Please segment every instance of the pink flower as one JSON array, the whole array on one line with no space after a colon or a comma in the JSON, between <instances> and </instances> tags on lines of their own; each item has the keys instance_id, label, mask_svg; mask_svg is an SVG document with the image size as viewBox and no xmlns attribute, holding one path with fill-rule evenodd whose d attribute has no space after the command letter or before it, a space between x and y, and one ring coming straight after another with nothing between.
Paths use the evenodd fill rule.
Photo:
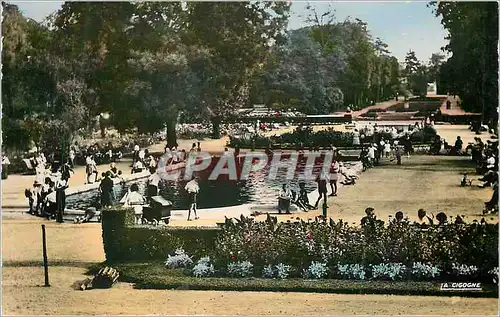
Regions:
<instances>
[{"instance_id":1,"label":"pink flower","mask_svg":"<svg viewBox=\"0 0 500 317\"><path fill-rule=\"evenodd\" d=\"M311 233L307 233L306 236L307 239L311 239L312 238L312 234Z\"/></svg>"},{"instance_id":2,"label":"pink flower","mask_svg":"<svg viewBox=\"0 0 500 317\"><path fill-rule=\"evenodd\" d=\"M231 260L235 260L236 258L236 256L235 255L231 255Z\"/></svg>"}]
</instances>

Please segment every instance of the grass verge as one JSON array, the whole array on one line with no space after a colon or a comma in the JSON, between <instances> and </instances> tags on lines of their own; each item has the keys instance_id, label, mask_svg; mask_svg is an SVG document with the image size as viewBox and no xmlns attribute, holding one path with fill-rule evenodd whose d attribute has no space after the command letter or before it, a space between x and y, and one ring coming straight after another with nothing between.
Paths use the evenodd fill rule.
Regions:
<instances>
[{"instance_id":1,"label":"grass verge","mask_svg":"<svg viewBox=\"0 0 500 317\"><path fill-rule=\"evenodd\" d=\"M167 269L161 261L151 263L124 263L111 265L120 271L120 281L134 283L136 289L172 289L195 290L242 291L298 292L353 294L381 294L435 296L452 296L498 298L498 287L493 284L482 284L483 291L440 291L440 282L428 281L379 281L375 280L363 281L328 279L319 280L289 279L284 280L257 278L235 278L221 277L199 278L186 275L183 269ZM96 271L103 265L91 267L89 273Z\"/></svg>"}]
</instances>

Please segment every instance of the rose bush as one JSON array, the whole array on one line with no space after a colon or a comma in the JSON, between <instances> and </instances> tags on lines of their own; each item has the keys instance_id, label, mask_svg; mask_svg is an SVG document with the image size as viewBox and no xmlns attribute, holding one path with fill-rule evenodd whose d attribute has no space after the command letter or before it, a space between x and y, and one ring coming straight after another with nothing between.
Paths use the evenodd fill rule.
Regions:
<instances>
[{"instance_id":1,"label":"rose bush","mask_svg":"<svg viewBox=\"0 0 500 317\"><path fill-rule=\"evenodd\" d=\"M228 221L224 224L217 238L214 258L224 266L233 261L249 261L261 270L266 266L286 263L300 272L308 268L312 262L324 263L331 269L340 264L357 264L365 266L392 263L400 263L408 268L407 271L411 274L414 263L418 263L413 271L416 278L425 278L438 275L435 271L437 267L445 274L453 274L453 262L481 268L477 274L485 274L498 265L498 224L447 225L443 227L433 226L424 228L408 222L392 223L385 225L382 220L359 227L351 226L344 222L304 221L281 223L269 215L267 221L259 222L243 217L236 222ZM425 267L422 263L427 263L431 267Z\"/></svg>"}]
</instances>

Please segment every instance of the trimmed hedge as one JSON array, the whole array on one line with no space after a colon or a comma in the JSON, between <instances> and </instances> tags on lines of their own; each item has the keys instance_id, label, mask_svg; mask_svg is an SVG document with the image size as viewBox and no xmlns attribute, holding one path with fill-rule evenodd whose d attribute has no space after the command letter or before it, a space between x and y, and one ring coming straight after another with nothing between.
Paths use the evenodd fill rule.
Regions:
<instances>
[{"instance_id":1,"label":"trimmed hedge","mask_svg":"<svg viewBox=\"0 0 500 317\"><path fill-rule=\"evenodd\" d=\"M106 259L109 263L134 260L134 261L147 260L163 260L167 258L167 255L178 248L182 248L191 255L202 256L207 253L213 251L215 247L216 236L220 230L217 228L186 228L164 227L155 227L134 225L135 219L134 210L131 208L124 208L117 207L108 209L102 211L102 223L104 250L106 255Z\"/></svg>"}]
</instances>

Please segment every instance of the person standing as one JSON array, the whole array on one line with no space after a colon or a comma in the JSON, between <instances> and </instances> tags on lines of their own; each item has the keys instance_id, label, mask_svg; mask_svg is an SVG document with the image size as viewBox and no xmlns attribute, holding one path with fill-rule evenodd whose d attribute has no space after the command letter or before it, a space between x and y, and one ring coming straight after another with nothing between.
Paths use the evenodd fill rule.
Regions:
<instances>
[{"instance_id":1,"label":"person standing","mask_svg":"<svg viewBox=\"0 0 500 317\"><path fill-rule=\"evenodd\" d=\"M374 162L375 158L375 146L373 143L368 149L368 156L369 166L372 167L373 167Z\"/></svg>"},{"instance_id":2,"label":"person standing","mask_svg":"<svg viewBox=\"0 0 500 317\"><path fill-rule=\"evenodd\" d=\"M337 196L337 185L340 168L339 162L334 158L330 168L330 184L332 192L329 196Z\"/></svg>"},{"instance_id":3,"label":"person standing","mask_svg":"<svg viewBox=\"0 0 500 317\"><path fill-rule=\"evenodd\" d=\"M142 162L144 165L144 161L146 156L146 152L144 150L140 150L138 153L138 161Z\"/></svg>"},{"instance_id":4,"label":"person standing","mask_svg":"<svg viewBox=\"0 0 500 317\"><path fill-rule=\"evenodd\" d=\"M99 189L101 193L101 207L104 208L112 205L113 199L113 191L114 183L112 179L110 177L110 173L109 171L104 173L104 177L101 181L99 188Z\"/></svg>"},{"instance_id":5,"label":"person standing","mask_svg":"<svg viewBox=\"0 0 500 317\"><path fill-rule=\"evenodd\" d=\"M397 162L397 165L401 165L401 159L402 153L401 146L397 145L396 147L395 154Z\"/></svg>"},{"instance_id":6,"label":"person standing","mask_svg":"<svg viewBox=\"0 0 500 317\"><path fill-rule=\"evenodd\" d=\"M187 191L189 199L189 203L188 216L187 221L191 221L190 217L191 215L191 208L193 211L195 216L195 220L200 218L197 215L197 196L200 190L196 177L193 177L191 181L190 181L186 184L185 189Z\"/></svg>"},{"instance_id":7,"label":"person standing","mask_svg":"<svg viewBox=\"0 0 500 317\"><path fill-rule=\"evenodd\" d=\"M64 210L65 210L66 202L66 198L65 191L69 186L69 180L70 176L69 172L64 172L61 177L62 178L57 181L55 188L56 192L56 200L57 208L56 221L60 223L63 223Z\"/></svg>"},{"instance_id":8,"label":"person standing","mask_svg":"<svg viewBox=\"0 0 500 317\"><path fill-rule=\"evenodd\" d=\"M74 167L76 154L75 153L74 147L71 147L69 153L69 163L71 168L73 168Z\"/></svg>"},{"instance_id":9,"label":"person standing","mask_svg":"<svg viewBox=\"0 0 500 317\"><path fill-rule=\"evenodd\" d=\"M188 156L191 158L196 156L197 154L197 150L196 143L194 143L193 142L192 147L189 151Z\"/></svg>"},{"instance_id":10,"label":"person standing","mask_svg":"<svg viewBox=\"0 0 500 317\"><path fill-rule=\"evenodd\" d=\"M388 158L390 156L391 150L391 146L390 141L387 141L384 145L384 153L386 158Z\"/></svg>"},{"instance_id":11,"label":"person standing","mask_svg":"<svg viewBox=\"0 0 500 317\"><path fill-rule=\"evenodd\" d=\"M462 141L460 136L457 136L457 138L455 142L455 150L458 155L461 155L462 154L463 142L464 141Z\"/></svg>"},{"instance_id":12,"label":"person standing","mask_svg":"<svg viewBox=\"0 0 500 317\"><path fill-rule=\"evenodd\" d=\"M326 206L327 200L327 179L326 175L322 174L316 179L316 181L318 184L318 188L319 196L314 206L315 209L317 209L319 203L322 198L324 199L324 203Z\"/></svg>"},{"instance_id":13,"label":"person standing","mask_svg":"<svg viewBox=\"0 0 500 317\"><path fill-rule=\"evenodd\" d=\"M133 162L134 164L138 159L139 161L139 153L140 149L139 145L136 144L134 147Z\"/></svg>"},{"instance_id":14,"label":"person standing","mask_svg":"<svg viewBox=\"0 0 500 317\"><path fill-rule=\"evenodd\" d=\"M292 195L286 184L283 184L281 189L279 193L278 202L278 211L280 215L283 209L284 209L286 213L286 214L290 214L290 207L292 196Z\"/></svg>"},{"instance_id":15,"label":"person standing","mask_svg":"<svg viewBox=\"0 0 500 317\"><path fill-rule=\"evenodd\" d=\"M360 144L360 132L359 134L358 129L355 129L353 133L353 146L359 146Z\"/></svg>"},{"instance_id":16,"label":"person standing","mask_svg":"<svg viewBox=\"0 0 500 317\"><path fill-rule=\"evenodd\" d=\"M2 154L2 164L1 179L3 179L3 180L8 178L8 166L11 164L9 158L4 154Z\"/></svg>"},{"instance_id":17,"label":"person standing","mask_svg":"<svg viewBox=\"0 0 500 317\"><path fill-rule=\"evenodd\" d=\"M147 198L150 199L150 198L158 195L158 188L160 180L160 176L156 172L156 168L150 168L150 172L151 174L148 179L147 184L148 184L147 189Z\"/></svg>"}]
</instances>

